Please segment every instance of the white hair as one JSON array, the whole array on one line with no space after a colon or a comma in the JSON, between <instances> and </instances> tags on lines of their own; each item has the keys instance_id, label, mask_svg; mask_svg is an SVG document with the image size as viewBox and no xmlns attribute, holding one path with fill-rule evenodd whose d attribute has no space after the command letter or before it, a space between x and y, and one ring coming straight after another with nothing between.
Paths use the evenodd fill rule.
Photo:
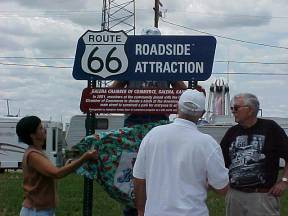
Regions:
<instances>
[{"instance_id":1,"label":"white hair","mask_svg":"<svg viewBox=\"0 0 288 216\"><path fill-rule=\"evenodd\" d=\"M239 93L241 94L237 94L232 98L231 103L234 104L234 102L235 98L242 97L243 99L244 105L250 106L253 110L253 113L256 117L258 113L260 108L260 104L258 98L254 95L250 93Z\"/></svg>"},{"instance_id":2,"label":"white hair","mask_svg":"<svg viewBox=\"0 0 288 216\"><path fill-rule=\"evenodd\" d=\"M159 29L155 27L145 27L147 28L143 28L141 32L142 35L161 35L161 33Z\"/></svg>"}]
</instances>

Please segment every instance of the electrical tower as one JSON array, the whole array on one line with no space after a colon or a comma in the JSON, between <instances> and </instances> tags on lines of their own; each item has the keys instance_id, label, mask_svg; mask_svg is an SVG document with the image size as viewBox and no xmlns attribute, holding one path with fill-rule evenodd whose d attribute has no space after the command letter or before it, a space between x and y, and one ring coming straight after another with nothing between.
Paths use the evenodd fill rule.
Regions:
<instances>
[{"instance_id":1,"label":"electrical tower","mask_svg":"<svg viewBox=\"0 0 288 216\"><path fill-rule=\"evenodd\" d=\"M135 0L103 0L102 17L101 29L104 30L122 30L126 32L128 34L134 34L135 36Z\"/></svg>"},{"instance_id":2,"label":"electrical tower","mask_svg":"<svg viewBox=\"0 0 288 216\"><path fill-rule=\"evenodd\" d=\"M126 33L135 35L135 0L103 0L101 30L110 30L115 31L122 30ZM109 80L101 81L103 80L99 80L97 81L96 82L96 87L106 87L110 85L111 81Z\"/></svg>"}]
</instances>

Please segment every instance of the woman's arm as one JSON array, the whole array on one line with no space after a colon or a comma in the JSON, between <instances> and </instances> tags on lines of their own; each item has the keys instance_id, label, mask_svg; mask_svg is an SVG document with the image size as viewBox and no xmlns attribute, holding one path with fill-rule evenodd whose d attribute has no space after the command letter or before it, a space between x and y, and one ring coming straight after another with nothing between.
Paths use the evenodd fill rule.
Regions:
<instances>
[{"instance_id":1,"label":"woman's arm","mask_svg":"<svg viewBox=\"0 0 288 216\"><path fill-rule=\"evenodd\" d=\"M46 176L48 176L57 179L64 177L72 172L79 167L86 161L92 159L96 160L98 155L96 150L92 150L94 151L89 151L84 153L79 159L74 160L70 163L60 168L59 168L55 166L46 158L42 155L36 152L31 152L29 155L28 160L28 164L42 174Z\"/></svg>"}]
</instances>

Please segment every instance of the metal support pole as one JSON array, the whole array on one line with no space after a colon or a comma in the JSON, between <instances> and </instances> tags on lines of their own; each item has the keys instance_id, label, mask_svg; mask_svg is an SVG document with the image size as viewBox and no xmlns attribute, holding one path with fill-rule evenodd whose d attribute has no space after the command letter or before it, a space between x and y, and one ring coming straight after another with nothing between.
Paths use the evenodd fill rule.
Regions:
<instances>
[{"instance_id":1,"label":"metal support pole","mask_svg":"<svg viewBox=\"0 0 288 216\"><path fill-rule=\"evenodd\" d=\"M93 180L86 177L84 177L84 188L83 205L83 216L92 216L93 202Z\"/></svg>"},{"instance_id":2,"label":"metal support pole","mask_svg":"<svg viewBox=\"0 0 288 216\"><path fill-rule=\"evenodd\" d=\"M83 204L83 216L92 216L93 202L93 180L84 177L84 185ZM95 113L88 112L86 118L85 125L86 131L86 135L90 135L94 133L95 131ZM96 84L96 81L88 81L88 88L95 88Z\"/></svg>"}]
</instances>

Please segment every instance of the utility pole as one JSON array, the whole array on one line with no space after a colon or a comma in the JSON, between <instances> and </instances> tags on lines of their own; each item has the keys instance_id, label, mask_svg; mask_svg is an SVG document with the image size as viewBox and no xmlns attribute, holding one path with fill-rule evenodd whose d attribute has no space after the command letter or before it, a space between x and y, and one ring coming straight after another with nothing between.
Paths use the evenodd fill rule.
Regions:
<instances>
[{"instance_id":1,"label":"utility pole","mask_svg":"<svg viewBox=\"0 0 288 216\"><path fill-rule=\"evenodd\" d=\"M159 18L161 17L160 6L162 6L161 2L159 1L161 0L155 0L155 3L154 8L153 8L155 13L153 14L155 14L154 17L154 27L158 28ZM188 81L188 88L193 89L195 89L198 83L197 81Z\"/></svg>"},{"instance_id":2,"label":"utility pole","mask_svg":"<svg viewBox=\"0 0 288 216\"><path fill-rule=\"evenodd\" d=\"M155 0L155 4L154 9L153 7L155 13L154 20L154 27L158 28L158 24L160 15L160 3L161 5L160 0Z\"/></svg>"},{"instance_id":3,"label":"utility pole","mask_svg":"<svg viewBox=\"0 0 288 216\"><path fill-rule=\"evenodd\" d=\"M8 99L0 99L0 101L6 101L7 111L7 115L5 116L10 117L16 117L20 116L20 107L17 114L16 115L10 114L10 101L14 100L15 99L11 99L7 98Z\"/></svg>"},{"instance_id":4,"label":"utility pole","mask_svg":"<svg viewBox=\"0 0 288 216\"><path fill-rule=\"evenodd\" d=\"M7 99L9 98L5 99L0 99L1 100L6 101L7 111L7 116L10 116L10 106L9 101L11 101L11 99Z\"/></svg>"},{"instance_id":5,"label":"utility pole","mask_svg":"<svg viewBox=\"0 0 288 216\"><path fill-rule=\"evenodd\" d=\"M7 116L10 116L10 112L9 103L9 99L6 99L7 109L7 113L8 111Z\"/></svg>"}]
</instances>

